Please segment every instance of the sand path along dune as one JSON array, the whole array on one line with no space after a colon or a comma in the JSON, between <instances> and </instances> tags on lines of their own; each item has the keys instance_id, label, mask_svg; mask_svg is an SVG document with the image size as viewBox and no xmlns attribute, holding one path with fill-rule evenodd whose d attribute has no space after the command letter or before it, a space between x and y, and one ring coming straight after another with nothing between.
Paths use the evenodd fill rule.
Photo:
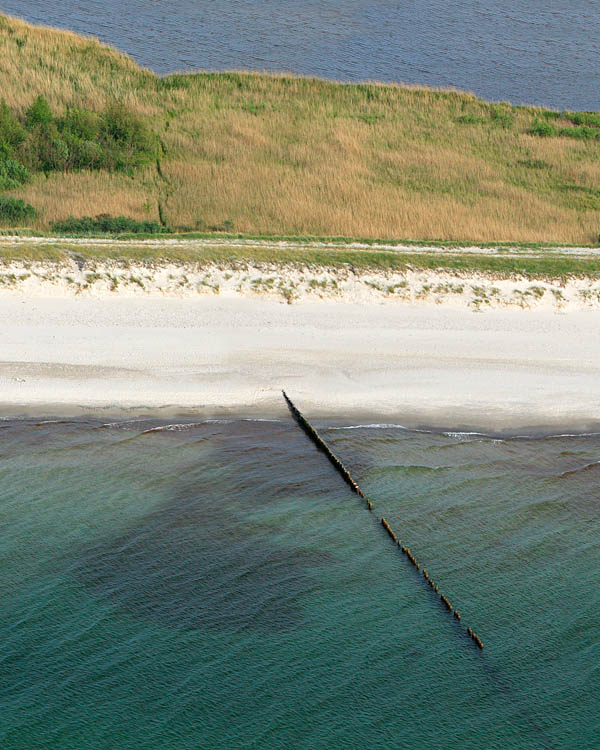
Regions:
<instances>
[{"instance_id":1,"label":"sand path along dune","mask_svg":"<svg viewBox=\"0 0 600 750\"><path fill-rule=\"evenodd\" d=\"M216 415L229 413L262 416L286 414L279 390L285 388L307 415L403 424L512 430L527 426L587 430L600 423L600 329L596 310L563 312L555 310L490 309L483 312L441 305L339 303L331 300L309 300L293 306L271 299L206 295L183 299L164 297L33 297L16 293L0 296L0 402L2 414L65 415L91 413L103 415L180 414Z\"/></svg>"}]
</instances>

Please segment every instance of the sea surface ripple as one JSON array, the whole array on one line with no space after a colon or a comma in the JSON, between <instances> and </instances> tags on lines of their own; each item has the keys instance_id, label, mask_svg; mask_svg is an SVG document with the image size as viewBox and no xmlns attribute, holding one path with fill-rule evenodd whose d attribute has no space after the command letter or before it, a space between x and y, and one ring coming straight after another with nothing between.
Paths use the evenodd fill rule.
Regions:
<instances>
[{"instance_id":1,"label":"sea surface ripple","mask_svg":"<svg viewBox=\"0 0 600 750\"><path fill-rule=\"evenodd\" d=\"M3 419L0 434L0 598L0 748L54 748L366 748L410 746L420 748L595 748L600 737L599 596L600 550L600 434L517 437L408 429L398 426L316 424L320 431L395 529L486 643L480 653L359 501L291 420L60 420Z\"/></svg>"}]
</instances>

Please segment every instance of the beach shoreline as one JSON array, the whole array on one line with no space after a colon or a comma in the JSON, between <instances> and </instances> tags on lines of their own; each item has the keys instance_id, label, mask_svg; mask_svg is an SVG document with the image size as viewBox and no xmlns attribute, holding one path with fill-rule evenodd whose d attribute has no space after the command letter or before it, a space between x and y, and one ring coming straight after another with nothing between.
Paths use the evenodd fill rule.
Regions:
<instances>
[{"instance_id":1,"label":"beach shoreline","mask_svg":"<svg viewBox=\"0 0 600 750\"><path fill-rule=\"evenodd\" d=\"M390 423L412 428L432 427L442 429L554 433L596 431L600 418L600 335L594 310L503 309L481 311L445 304L396 302L374 303L312 299L291 305L263 296L196 294L194 298L159 295L78 295L34 296L14 290L0 294L0 410L3 416L104 416L113 418L166 417L282 417L287 414L280 392L284 388L310 417L343 423Z\"/></svg>"}]
</instances>

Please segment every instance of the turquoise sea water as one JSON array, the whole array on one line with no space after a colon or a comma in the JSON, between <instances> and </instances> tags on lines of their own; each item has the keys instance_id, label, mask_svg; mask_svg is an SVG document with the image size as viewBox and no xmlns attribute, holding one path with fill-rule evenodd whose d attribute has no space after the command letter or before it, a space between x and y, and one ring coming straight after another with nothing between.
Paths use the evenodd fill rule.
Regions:
<instances>
[{"instance_id":1,"label":"turquoise sea water","mask_svg":"<svg viewBox=\"0 0 600 750\"><path fill-rule=\"evenodd\" d=\"M510 437L412 431L396 427L317 425L374 502L377 515L369 513L291 420L185 422L175 428L163 420L103 423L84 420L46 423L8 419L0 422L0 748L27 748L595 748L600 747L600 541L600 435ZM486 644L480 653L377 523L380 514L388 519Z\"/></svg>"}]
</instances>

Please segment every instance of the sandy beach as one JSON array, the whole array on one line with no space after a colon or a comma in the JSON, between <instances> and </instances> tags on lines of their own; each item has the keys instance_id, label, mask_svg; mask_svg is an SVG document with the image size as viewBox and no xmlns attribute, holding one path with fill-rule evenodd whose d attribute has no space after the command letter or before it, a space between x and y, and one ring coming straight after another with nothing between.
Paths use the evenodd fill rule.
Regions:
<instances>
[{"instance_id":1,"label":"sandy beach","mask_svg":"<svg viewBox=\"0 0 600 750\"><path fill-rule=\"evenodd\" d=\"M312 298L290 305L275 297L205 294L186 297L145 294L35 294L16 288L0 293L0 403L3 414L68 415L76 414L139 415L147 412L207 416L232 413L261 417L286 413L279 391L284 387L307 413L349 420L492 430L528 428L592 429L600 420L600 331L594 310L527 309L511 308L478 310L433 302L359 302Z\"/></svg>"}]
</instances>

